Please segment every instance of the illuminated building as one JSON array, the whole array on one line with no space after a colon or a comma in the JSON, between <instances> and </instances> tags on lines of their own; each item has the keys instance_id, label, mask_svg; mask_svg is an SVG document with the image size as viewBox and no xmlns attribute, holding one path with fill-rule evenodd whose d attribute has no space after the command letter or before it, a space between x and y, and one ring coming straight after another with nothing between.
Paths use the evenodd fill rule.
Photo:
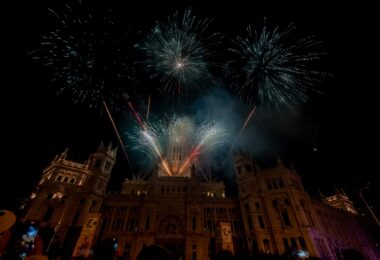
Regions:
<instances>
[{"instance_id":1,"label":"illuminated building","mask_svg":"<svg viewBox=\"0 0 380 260\"><path fill-rule=\"evenodd\" d=\"M335 194L331 196L323 196L323 201L327 204L333 207L344 210L348 212L350 212L354 214L357 214L352 202L348 197L346 193L342 190L336 189L335 192Z\"/></svg>"},{"instance_id":2,"label":"illuminated building","mask_svg":"<svg viewBox=\"0 0 380 260\"><path fill-rule=\"evenodd\" d=\"M176 174L183 159L181 153L182 146L173 147L173 152L167 159L171 169L175 169L172 176L162 174L159 164L148 179L126 179L120 192L106 192L106 185L110 178L111 169L115 163L116 149L101 145L96 153L92 154L87 162L82 164L66 160L67 151L56 157L43 173L36 196L32 201L25 219L37 219L48 225L55 227L57 231L55 236L67 252L72 252L88 213L100 213L100 224L95 234L97 241L103 241L110 238L117 239L118 252L125 259L135 259L140 250L145 246L156 244L164 246L173 253L175 259L207 259L223 249L228 248L236 255L277 254L295 253L301 257L316 256L322 259L339 259L349 250L353 250L370 259L379 259L376 249L363 228L348 197L343 193L331 199L326 198L321 202L311 199L304 189L300 177L293 169L287 169L279 159L276 167L262 168L251 155L243 153L236 154L234 158L238 196L234 198L226 197L224 183L211 180L206 180L196 165L192 164L183 176Z\"/></svg>"}]
</instances>

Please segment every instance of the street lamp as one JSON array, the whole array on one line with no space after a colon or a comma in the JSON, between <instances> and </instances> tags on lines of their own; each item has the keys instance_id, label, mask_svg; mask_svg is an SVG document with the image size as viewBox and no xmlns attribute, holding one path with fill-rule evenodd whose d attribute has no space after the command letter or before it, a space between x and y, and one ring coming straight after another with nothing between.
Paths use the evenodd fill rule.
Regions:
<instances>
[{"instance_id":1,"label":"street lamp","mask_svg":"<svg viewBox=\"0 0 380 260\"><path fill-rule=\"evenodd\" d=\"M374 219L378 226L380 226L380 223L376 216L372 210L369 206L362 193L363 188L364 189L368 189L369 188L368 185L370 184L367 184L367 185L361 188L360 187L359 194L360 196L366 206Z\"/></svg>"}]
</instances>

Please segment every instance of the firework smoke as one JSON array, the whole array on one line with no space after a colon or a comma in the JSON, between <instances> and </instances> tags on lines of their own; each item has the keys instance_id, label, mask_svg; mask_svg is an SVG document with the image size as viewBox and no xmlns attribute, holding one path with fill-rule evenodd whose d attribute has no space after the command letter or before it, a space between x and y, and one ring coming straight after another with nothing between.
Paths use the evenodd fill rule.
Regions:
<instances>
[{"instance_id":1,"label":"firework smoke","mask_svg":"<svg viewBox=\"0 0 380 260\"><path fill-rule=\"evenodd\" d=\"M134 150L144 154L154 162L162 162L166 175L183 176L189 176L189 169L192 164L198 164L198 159L203 155L211 153L226 142L227 132L221 127L214 122L204 122L198 125L188 117L182 117L174 116L166 120L146 124L144 129L140 127L135 127L133 135L129 136Z\"/></svg>"}]
</instances>

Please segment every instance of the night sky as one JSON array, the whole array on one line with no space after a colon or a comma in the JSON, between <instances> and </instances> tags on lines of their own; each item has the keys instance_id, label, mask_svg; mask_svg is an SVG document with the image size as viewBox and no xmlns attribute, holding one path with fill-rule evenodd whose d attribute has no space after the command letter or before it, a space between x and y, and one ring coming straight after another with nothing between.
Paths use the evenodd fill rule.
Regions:
<instances>
[{"instance_id":1,"label":"night sky","mask_svg":"<svg viewBox=\"0 0 380 260\"><path fill-rule=\"evenodd\" d=\"M333 75L322 83L323 95L312 96L309 102L300 108L300 115L283 122L270 124L264 128L265 138L272 144L265 149L267 158L279 152L287 163L292 161L302 177L307 190L314 196L318 188L327 193L332 192L334 185L344 188L354 199L358 207L363 207L355 191L365 183L370 182L370 189L365 195L374 207L379 207L378 155L378 128L375 116L377 104L375 47L377 35L375 8L361 4L333 5L319 1L306 4L265 1L233 1L202 3L207 1L104 1L98 5L111 7L118 22L126 27L130 25L145 34L153 25L156 20L164 20L176 10L191 6L196 16L214 18L215 29L223 33L227 44L228 39L242 33L248 24L260 24L266 16L270 24L284 26L293 21L300 35L314 35L323 42L322 48L327 54L323 59L321 69ZM1 36L6 45L3 49L2 65L2 122L4 144L1 181L0 208L13 207L26 196L37 182L43 170L57 154L69 146L69 159L82 162L87 159L89 153L95 151L101 140L118 144L111 125L105 115L81 105L75 105L67 97L56 95L56 88L52 86L50 75L43 65L32 60L28 52L37 48L43 34L51 28L52 17L47 12L48 7L59 8L60 4L49 1L14 1L11 7L3 8L6 18L4 24L6 29ZM123 178L131 176L120 149L111 187L117 187ZM115 119L122 132L131 118L116 113ZM162 102L161 97L155 95L152 100L152 110Z\"/></svg>"}]
</instances>

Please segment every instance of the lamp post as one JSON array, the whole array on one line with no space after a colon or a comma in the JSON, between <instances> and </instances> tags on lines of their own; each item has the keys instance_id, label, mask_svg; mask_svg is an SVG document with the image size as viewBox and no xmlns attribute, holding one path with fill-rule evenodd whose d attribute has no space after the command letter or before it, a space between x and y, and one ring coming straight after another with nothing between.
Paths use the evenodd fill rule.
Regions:
<instances>
[{"instance_id":1,"label":"lamp post","mask_svg":"<svg viewBox=\"0 0 380 260\"><path fill-rule=\"evenodd\" d=\"M359 194L365 205L368 209L375 221L378 226L380 226L380 223L376 216L372 210L369 206L362 193L362 192L364 189L368 189L369 187L367 186L369 185L365 186L361 188L360 187Z\"/></svg>"}]
</instances>

